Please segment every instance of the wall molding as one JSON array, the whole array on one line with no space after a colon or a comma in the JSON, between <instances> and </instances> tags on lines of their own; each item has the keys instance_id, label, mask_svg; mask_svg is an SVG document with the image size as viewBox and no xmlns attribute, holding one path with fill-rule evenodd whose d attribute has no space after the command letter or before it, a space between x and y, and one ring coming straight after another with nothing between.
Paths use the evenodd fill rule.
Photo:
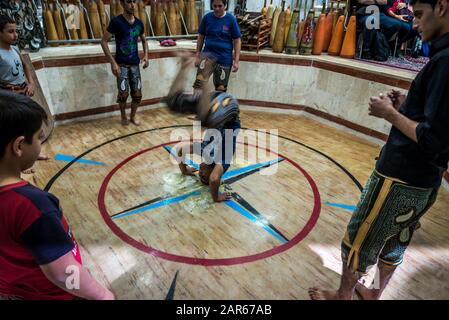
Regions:
<instances>
[{"instance_id":1,"label":"wall molding","mask_svg":"<svg viewBox=\"0 0 449 320\"><path fill-rule=\"evenodd\" d=\"M91 116L119 111L120 109L118 103L113 105L105 106L70 112L58 114L54 115L54 120L59 121L70 120L83 117ZM161 102L163 98L161 97L158 98L145 99L141 101L140 107L157 104ZM131 105L132 104L128 103L125 109L130 109Z\"/></svg>"},{"instance_id":2,"label":"wall molding","mask_svg":"<svg viewBox=\"0 0 449 320\"><path fill-rule=\"evenodd\" d=\"M283 55L278 57L274 56L267 56L248 53L242 53L239 61L248 62L263 63L300 66L315 67L320 69L343 74L365 80L381 83L387 85L396 87L407 90L409 89L413 79L398 79L397 76L384 74L377 72L339 64L335 63L315 60L312 58L306 58L302 56L296 55L289 57ZM33 65L36 70L45 68L79 66L94 64L102 64L109 63L108 59L102 54L96 54L96 55L76 57L60 58L45 58L33 61ZM149 60L158 59L178 56L176 51L170 49L165 51L155 51L149 52ZM187 51L194 51L193 48Z\"/></svg>"},{"instance_id":3,"label":"wall molding","mask_svg":"<svg viewBox=\"0 0 449 320\"><path fill-rule=\"evenodd\" d=\"M325 119L369 136L386 141L388 136L380 132L362 126L349 121L312 108L307 106L294 104L275 103L264 101L245 99L238 99L239 103L243 105L248 105L268 108L290 110L303 111ZM108 113L111 113L119 110L119 104L115 104L113 105L93 108L77 111L59 114L55 115L54 117L56 121L62 121ZM142 100L140 107L154 105L160 103L164 97L158 97L156 98ZM127 109L131 108L129 102L127 105Z\"/></svg>"},{"instance_id":4,"label":"wall molding","mask_svg":"<svg viewBox=\"0 0 449 320\"><path fill-rule=\"evenodd\" d=\"M408 80L398 79L394 76L385 75L367 70L362 70L329 62L319 61L299 56L286 57L285 55L277 57L275 56L266 56L248 53L241 54L241 61L251 62L314 67L325 70L339 73L366 80L376 82L401 88L408 90L412 80ZM264 101L244 99L238 99L243 104L272 108L304 111L317 116L344 126L369 136L386 141L388 135L357 124L322 111L303 105L280 103ZM33 61L33 65L36 70L48 68L78 66L109 63L108 59L102 54L97 55L62 58L46 58ZM56 121L60 121L113 112L119 110L118 104L106 106L97 107L90 109L58 114L54 116ZM177 51L171 50L155 51L149 53L149 59L157 59L173 57L177 57ZM151 105L159 103L163 97L148 99L142 101L141 105Z\"/></svg>"}]
</instances>

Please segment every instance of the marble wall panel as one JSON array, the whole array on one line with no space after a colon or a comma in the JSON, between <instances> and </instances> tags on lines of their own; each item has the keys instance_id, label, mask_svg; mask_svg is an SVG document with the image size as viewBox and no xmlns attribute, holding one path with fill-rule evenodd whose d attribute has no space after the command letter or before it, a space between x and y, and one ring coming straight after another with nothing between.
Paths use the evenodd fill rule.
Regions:
<instances>
[{"instance_id":1,"label":"marble wall panel","mask_svg":"<svg viewBox=\"0 0 449 320\"><path fill-rule=\"evenodd\" d=\"M237 98L286 104L304 105L365 127L374 130L387 134L391 128L385 121L368 116L368 105L369 97L387 91L393 87L387 85L328 70L306 66L248 62L241 62L240 69L237 73L231 73L229 89ZM112 75L109 64L99 64L46 68L38 70L38 76L51 109L54 114L58 114L86 110L92 108L114 105L116 101L116 79ZM150 60L150 67L145 70L141 69L143 88L143 100L162 97L166 95L179 67L178 58L169 57ZM189 80L186 84L186 90L191 92L196 70L192 68L189 73Z\"/></svg>"}]
</instances>

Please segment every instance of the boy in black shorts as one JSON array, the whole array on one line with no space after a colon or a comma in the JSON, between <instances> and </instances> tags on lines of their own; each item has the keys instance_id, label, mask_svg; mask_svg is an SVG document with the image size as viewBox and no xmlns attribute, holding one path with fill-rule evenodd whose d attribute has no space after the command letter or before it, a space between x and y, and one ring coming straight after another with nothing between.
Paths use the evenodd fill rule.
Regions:
<instances>
[{"instance_id":1,"label":"boy in black shorts","mask_svg":"<svg viewBox=\"0 0 449 320\"><path fill-rule=\"evenodd\" d=\"M130 90L132 99L130 119L131 123L138 125L140 124L136 117L136 112L142 98L142 84L139 66L140 60L138 49L138 39L140 38L142 42L144 51L143 68L145 69L149 66L148 57L148 49L142 21L134 16L134 12L136 5L136 0L121 0L120 2L124 10L124 13L112 19L107 29L104 33L101 45L105 54L110 60L112 72L117 78L118 95L117 100L120 108L122 125L127 125L128 121L125 110L128 96ZM111 38L113 34L115 36L116 46L116 55L114 60L108 46L108 42Z\"/></svg>"}]
</instances>

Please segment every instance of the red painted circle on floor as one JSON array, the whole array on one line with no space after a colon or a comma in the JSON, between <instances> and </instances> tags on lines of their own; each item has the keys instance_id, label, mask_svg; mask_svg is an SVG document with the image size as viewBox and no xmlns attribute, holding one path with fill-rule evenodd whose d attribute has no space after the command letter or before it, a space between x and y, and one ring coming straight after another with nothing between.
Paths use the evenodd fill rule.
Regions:
<instances>
[{"instance_id":1,"label":"red painted circle on floor","mask_svg":"<svg viewBox=\"0 0 449 320\"><path fill-rule=\"evenodd\" d=\"M177 143L182 141L172 141L142 150L130 156L117 165L113 170L108 173L101 185L98 196L98 203L100 212L105 222L109 227L120 239L139 250L164 259L172 261L195 265L211 266L224 265L233 265L251 262L266 258L278 254L287 250L301 241L307 236L314 227L320 215L321 205L320 195L316 184L309 174L295 162L282 155L272 151L267 148L262 148L271 153L286 160L301 172L307 180L310 186L314 196L314 206L310 217L303 229L290 240L286 243L271 249L256 254L238 257L213 259L188 257L169 253L154 248L140 242L131 237L113 222L105 204L105 196L109 182L115 173L128 162L137 157L145 153L168 145Z\"/></svg>"}]
</instances>

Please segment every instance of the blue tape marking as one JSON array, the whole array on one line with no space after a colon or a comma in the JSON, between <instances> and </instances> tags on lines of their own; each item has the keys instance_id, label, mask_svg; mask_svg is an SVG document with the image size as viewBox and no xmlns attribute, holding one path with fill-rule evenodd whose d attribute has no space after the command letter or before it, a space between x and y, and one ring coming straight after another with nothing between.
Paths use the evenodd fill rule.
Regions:
<instances>
[{"instance_id":1,"label":"blue tape marking","mask_svg":"<svg viewBox=\"0 0 449 320\"><path fill-rule=\"evenodd\" d=\"M60 154L56 154L54 158L55 160L62 161L70 162L75 159L76 159L76 157L67 155ZM104 163L90 160L84 159L80 158L82 159L77 159L75 162L87 164L98 165L102 166L106 166L106 164Z\"/></svg>"},{"instance_id":2,"label":"blue tape marking","mask_svg":"<svg viewBox=\"0 0 449 320\"><path fill-rule=\"evenodd\" d=\"M175 197L162 200L154 203L150 205L139 208L116 216L111 219L116 219L124 217L130 215L153 209L163 206L171 204L177 202L179 202L191 196L198 195L202 192L199 191L194 191L187 194Z\"/></svg>"},{"instance_id":3,"label":"blue tape marking","mask_svg":"<svg viewBox=\"0 0 449 320\"><path fill-rule=\"evenodd\" d=\"M191 160L189 159L185 159L185 163L190 166L194 167L195 169L199 170L199 165L195 163ZM179 157L175 154L175 150L172 148L168 146L164 146L164 150L165 148L172 156L176 158Z\"/></svg>"},{"instance_id":4,"label":"blue tape marking","mask_svg":"<svg viewBox=\"0 0 449 320\"><path fill-rule=\"evenodd\" d=\"M233 200L229 200L224 202L225 204L239 213L245 217L256 223L256 224L260 226L283 243L286 243L287 241L281 237L274 231L270 228L264 224L264 222L257 218L247 210L238 204L238 203Z\"/></svg>"},{"instance_id":5,"label":"blue tape marking","mask_svg":"<svg viewBox=\"0 0 449 320\"><path fill-rule=\"evenodd\" d=\"M285 159L279 158L277 159L265 162L252 165L242 168L231 170L227 172L222 176L222 180L223 180L239 175L258 168L268 165L272 165L273 164L281 161Z\"/></svg>"},{"instance_id":6,"label":"blue tape marking","mask_svg":"<svg viewBox=\"0 0 449 320\"><path fill-rule=\"evenodd\" d=\"M352 213L356 208L357 207L352 205L338 204L328 202L324 202L325 204L336 207L351 211Z\"/></svg>"}]
</instances>

